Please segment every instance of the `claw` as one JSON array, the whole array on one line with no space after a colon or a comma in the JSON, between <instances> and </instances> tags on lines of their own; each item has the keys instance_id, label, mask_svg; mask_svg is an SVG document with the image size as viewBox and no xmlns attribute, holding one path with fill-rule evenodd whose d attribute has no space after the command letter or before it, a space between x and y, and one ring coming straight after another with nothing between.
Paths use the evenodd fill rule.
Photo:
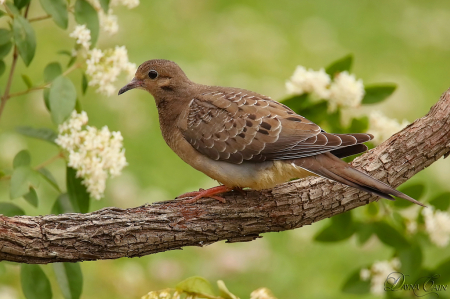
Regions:
<instances>
[{"instance_id":1,"label":"claw","mask_svg":"<svg viewBox=\"0 0 450 299\"><path fill-rule=\"evenodd\" d=\"M224 193L232 190L234 189L224 186L218 186L206 190L202 189L198 191L190 192L183 194L177 197L178 198L193 197L193 198L182 202L185 203L193 203L197 201L202 198L207 197L215 199L223 203L227 202L226 201L223 197L217 196L215 195L217 194Z\"/></svg>"}]
</instances>

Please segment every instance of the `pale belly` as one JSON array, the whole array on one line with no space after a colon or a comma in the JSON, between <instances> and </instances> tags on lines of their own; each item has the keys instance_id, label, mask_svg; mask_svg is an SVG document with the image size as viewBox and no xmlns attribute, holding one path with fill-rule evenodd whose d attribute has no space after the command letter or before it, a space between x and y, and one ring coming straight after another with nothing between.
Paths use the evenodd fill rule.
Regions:
<instances>
[{"instance_id":1,"label":"pale belly","mask_svg":"<svg viewBox=\"0 0 450 299\"><path fill-rule=\"evenodd\" d=\"M303 178L309 176L316 176L312 173L287 161L270 161L259 163L255 163L231 164L226 162L209 160L206 167L202 167L202 172L221 183L231 188L236 187L248 187L257 190L273 188L274 186L288 181L295 178Z\"/></svg>"},{"instance_id":2,"label":"pale belly","mask_svg":"<svg viewBox=\"0 0 450 299\"><path fill-rule=\"evenodd\" d=\"M294 164L290 161L269 161L256 163L254 162L245 162L241 164L234 164L222 161L213 160L198 152L182 137L179 131L176 131L171 134L163 134L167 143L178 156L184 161L196 169L204 173L215 180L230 188L239 187L244 188L248 187L257 190L273 188L275 185L283 183L295 178L302 178L316 175Z\"/></svg>"}]
</instances>

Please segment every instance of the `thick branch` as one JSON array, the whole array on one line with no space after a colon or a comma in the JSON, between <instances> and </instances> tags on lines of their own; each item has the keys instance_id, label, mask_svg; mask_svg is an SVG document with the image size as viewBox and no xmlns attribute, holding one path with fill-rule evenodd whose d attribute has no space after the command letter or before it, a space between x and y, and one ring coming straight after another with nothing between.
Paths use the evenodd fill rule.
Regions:
<instances>
[{"instance_id":1,"label":"thick branch","mask_svg":"<svg viewBox=\"0 0 450 299\"><path fill-rule=\"evenodd\" d=\"M0 260L31 263L74 262L78 261L142 256L158 252L177 249L187 246L202 246L222 240L233 242L249 241L258 237L261 233L281 231L301 227L341 213L369 203L378 199L373 195L324 179L315 177L286 183L269 190L259 192L251 191L244 195L237 193L229 193L225 197L228 201L224 204L212 199L204 199L194 204L183 204L181 200L162 202L130 209L107 208L87 214L69 214L32 217L28 216L10 217L0 216ZM385 182L396 187L443 156L450 154L450 91L447 91L425 117L419 119L381 145L353 161L354 166Z\"/></svg>"}]
</instances>

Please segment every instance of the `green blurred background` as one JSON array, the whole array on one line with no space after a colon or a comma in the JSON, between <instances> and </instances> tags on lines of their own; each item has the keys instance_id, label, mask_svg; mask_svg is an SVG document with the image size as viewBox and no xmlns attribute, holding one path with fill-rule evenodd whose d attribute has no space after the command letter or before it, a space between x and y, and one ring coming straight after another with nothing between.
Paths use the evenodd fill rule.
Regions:
<instances>
[{"instance_id":1,"label":"green blurred background","mask_svg":"<svg viewBox=\"0 0 450 299\"><path fill-rule=\"evenodd\" d=\"M395 82L399 87L392 97L374 108L383 110L390 117L412 121L424 115L450 85L450 1L364 0L268 1L144 0L135 10L118 9L120 32L112 37L102 34L98 44L101 49L124 44L128 49L130 61L139 64L148 59L163 58L176 61L193 81L206 84L239 87L256 91L280 100L286 96L284 84L298 65L318 69L349 53L353 53L355 58L353 72L366 83ZM85 280L82 298L139 298L149 291L170 287L188 276L199 275L211 281L223 279L231 291L245 299L252 290L263 286L271 289L278 298L357 298L362 296L342 294L339 287L350 273L377 260L389 259L393 252L373 238L361 249L353 239L332 245L314 242L311 237L330 220L326 220L311 226L287 232L266 234L263 238L244 244L226 244L222 242L203 248L190 248L138 258L109 261L85 262L81 264ZM129 165L120 177L108 181L106 198L93 202L91 210L109 206L128 208L156 201L171 199L184 192L214 186L215 182L182 162L165 144L160 134L158 120L153 98L143 91L131 91L121 96L103 97L91 89L80 99L84 110L88 113L91 125L122 131ZM22 125L54 127L39 91L9 101L0 121L0 169L12 169L12 159L19 150L26 148L31 150L33 166L57 154L56 148L39 141L31 140L14 133L14 127ZM35 59L28 69L20 61L11 92L26 89L19 74L26 74L35 82L42 82L42 70L51 61L67 62L67 57L56 54L59 49L70 50L75 42L67 36L74 26L73 19L68 32L57 28L51 19L35 23L38 45ZM450 165L448 160L440 160L407 183L425 182L429 195L449 189L446 175ZM15 200L30 215L48 214L58 194L43 182L38 191L41 205L36 210L22 199ZM16 298L24 298L20 290L19 267L12 264L0 266L0 288L10 287ZM61 160L49 167L63 186L65 169ZM55 298L62 298L50 266L43 269L51 278ZM7 182L0 182L0 201L9 201ZM425 263L433 264L433 255L450 255L437 250L425 253ZM33 0L29 16L42 15L39 4ZM81 82L81 73L75 72L69 76L76 82ZM3 88L6 80L5 74L0 81ZM5 60L9 69L11 57Z\"/></svg>"}]
</instances>

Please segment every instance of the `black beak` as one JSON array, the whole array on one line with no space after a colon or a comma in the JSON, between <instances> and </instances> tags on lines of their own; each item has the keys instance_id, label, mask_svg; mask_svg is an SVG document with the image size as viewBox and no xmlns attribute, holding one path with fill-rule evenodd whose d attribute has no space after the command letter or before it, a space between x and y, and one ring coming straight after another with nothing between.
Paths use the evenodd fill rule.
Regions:
<instances>
[{"instance_id":1,"label":"black beak","mask_svg":"<svg viewBox=\"0 0 450 299\"><path fill-rule=\"evenodd\" d=\"M124 93L129 90L139 87L143 87L143 82L135 78L133 78L130 82L119 90L118 95L120 95Z\"/></svg>"}]
</instances>

